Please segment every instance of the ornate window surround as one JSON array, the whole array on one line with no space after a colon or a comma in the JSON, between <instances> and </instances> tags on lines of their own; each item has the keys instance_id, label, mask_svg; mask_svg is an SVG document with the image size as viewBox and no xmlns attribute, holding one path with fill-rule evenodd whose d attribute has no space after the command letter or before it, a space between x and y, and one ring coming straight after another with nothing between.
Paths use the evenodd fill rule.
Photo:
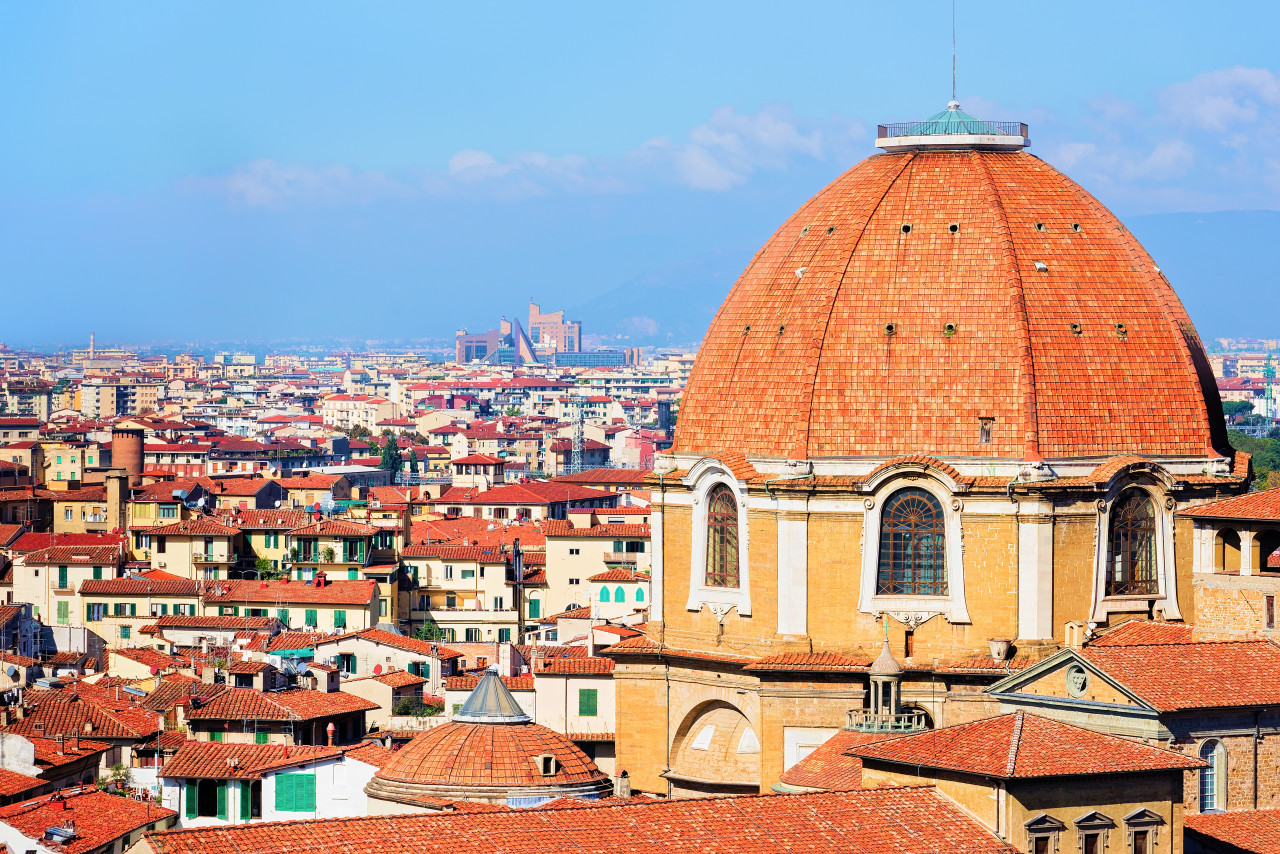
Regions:
<instances>
[{"instance_id":1,"label":"ornate window surround","mask_svg":"<svg viewBox=\"0 0 1280 854\"><path fill-rule=\"evenodd\" d=\"M1034 852L1036 838L1047 838L1049 854L1057 854L1061 836L1066 829L1065 823L1054 817L1042 812L1024 824L1028 842L1028 851Z\"/></svg>"},{"instance_id":2,"label":"ornate window surround","mask_svg":"<svg viewBox=\"0 0 1280 854\"><path fill-rule=\"evenodd\" d=\"M966 603L961 522L962 502L956 495L964 489L945 473L923 464L912 463L895 466L879 472L864 484L863 491L871 494L864 499L861 571L858 610L870 614L886 613L913 628L939 614L952 623L967 624L971 622ZM948 594L940 596L906 595L881 595L876 593L878 576L881 512L886 499L896 490L909 487L920 488L934 495L942 505L945 523L945 552Z\"/></svg>"},{"instance_id":3,"label":"ornate window surround","mask_svg":"<svg viewBox=\"0 0 1280 854\"><path fill-rule=\"evenodd\" d=\"M1105 498L1099 499L1095 536L1095 560L1090 621L1103 622L1111 611L1132 611L1134 602L1139 600L1161 604L1167 619L1182 620L1177 598L1176 573L1174 558L1174 511L1177 505L1169 493L1175 483L1164 469L1153 464L1139 463L1127 467L1115 476L1108 485ZM1158 590L1155 594L1110 597L1106 595L1111 511L1121 492L1132 487L1148 492L1155 509L1155 541Z\"/></svg>"},{"instance_id":4,"label":"ornate window surround","mask_svg":"<svg viewBox=\"0 0 1280 854\"><path fill-rule=\"evenodd\" d=\"M748 506L746 488L721 462L712 458L702 458L693 465L682 482L691 489L693 495L689 597L686 606L688 611L700 611L705 606L722 619L730 609L736 608L740 616L751 616ZM720 483L729 488L738 504L738 572L739 584L737 588L715 587L706 584L708 494Z\"/></svg>"}]
</instances>

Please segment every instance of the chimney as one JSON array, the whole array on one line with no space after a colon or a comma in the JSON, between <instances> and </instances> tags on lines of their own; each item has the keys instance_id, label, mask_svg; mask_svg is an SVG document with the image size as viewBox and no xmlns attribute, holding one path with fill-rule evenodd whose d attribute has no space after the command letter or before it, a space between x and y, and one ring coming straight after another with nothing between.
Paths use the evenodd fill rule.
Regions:
<instances>
[{"instance_id":1,"label":"chimney","mask_svg":"<svg viewBox=\"0 0 1280 854\"><path fill-rule=\"evenodd\" d=\"M326 726L327 742L328 746L333 746L336 729L335 725L331 722Z\"/></svg>"},{"instance_id":2,"label":"chimney","mask_svg":"<svg viewBox=\"0 0 1280 854\"><path fill-rule=\"evenodd\" d=\"M623 770L613 777L613 796L619 798L631 798L631 793L629 775L627 771Z\"/></svg>"},{"instance_id":3,"label":"chimney","mask_svg":"<svg viewBox=\"0 0 1280 854\"><path fill-rule=\"evenodd\" d=\"M510 643L503 643L499 645L497 657L499 675L505 677L510 677L516 675L513 671L512 648Z\"/></svg>"},{"instance_id":4,"label":"chimney","mask_svg":"<svg viewBox=\"0 0 1280 854\"><path fill-rule=\"evenodd\" d=\"M60 733L55 736L55 742L57 747L56 751L57 755L65 755L65 736Z\"/></svg>"}]
</instances>

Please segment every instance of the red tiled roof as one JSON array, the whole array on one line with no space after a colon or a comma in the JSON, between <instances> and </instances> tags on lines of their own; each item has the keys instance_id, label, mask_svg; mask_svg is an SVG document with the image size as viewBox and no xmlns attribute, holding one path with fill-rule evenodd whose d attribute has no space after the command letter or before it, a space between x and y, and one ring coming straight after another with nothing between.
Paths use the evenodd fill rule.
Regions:
<instances>
[{"instance_id":1,"label":"red tiled roof","mask_svg":"<svg viewBox=\"0 0 1280 854\"><path fill-rule=\"evenodd\" d=\"M285 631L272 637L264 650L269 653L276 652L280 650L311 649L318 643L333 636L326 633L314 632Z\"/></svg>"},{"instance_id":2,"label":"red tiled roof","mask_svg":"<svg viewBox=\"0 0 1280 854\"><path fill-rule=\"evenodd\" d=\"M849 753L862 759L957 771L999 779L1101 775L1160 770L1189 770L1205 766L1201 760L1115 736L1111 736L1019 711L1009 714L850 748Z\"/></svg>"},{"instance_id":3,"label":"red tiled roof","mask_svg":"<svg viewBox=\"0 0 1280 854\"><path fill-rule=\"evenodd\" d=\"M1275 521L1280 519L1280 488L1273 488L1194 506L1180 510L1179 515L1197 518L1210 518Z\"/></svg>"},{"instance_id":4,"label":"red tiled roof","mask_svg":"<svg viewBox=\"0 0 1280 854\"><path fill-rule=\"evenodd\" d=\"M443 644L435 643L401 635L375 628L371 628L336 636L325 636L317 643L325 643L354 638L361 638L376 644L381 644L405 651L444 660L460 657L461 653ZM436 652L431 652L434 646Z\"/></svg>"},{"instance_id":5,"label":"red tiled roof","mask_svg":"<svg viewBox=\"0 0 1280 854\"><path fill-rule=\"evenodd\" d=\"M598 483L642 485L647 475L651 474L650 470L615 468L596 468L583 470L577 473L560 475L552 479L555 482L591 484Z\"/></svg>"},{"instance_id":6,"label":"red tiled roof","mask_svg":"<svg viewBox=\"0 0 1280 854\"><path fill-rule=\"evenodd\" d=\"M1191 642L1193 637L1192 627L1183 623L1154 622L1139 620L1130 620L1108 630L1087 642L1086 646L1094 647L1125 646L1140 646L1166 644L1179 644Z\"/></svg>"},{"instance_id":7,"label":"red tiled roof","mask_svg":"<svg viewBox=\"0 0 1280 854\"><path fill-rule=\"evenodd\" d=\"M613 673L615 662L610 659L594 657L585 658L548 658L536 659L535 674L565 675L607 675Z\"/></svg>"},{"instance_id":8,"label":"red tiled roof","mask_svg":"<svg viewBox=\"0 0 1280 854\"><path fill-rule=\"evenodd\" d=\"M29 553L25 559L25 563L46 565L61 564L85 564L113 566L120 560L121 552L117 546L56 546Z\"/></svg>"},{"instance_id":9,"label":"red tiled roof","mask_svg":"<svg viewBox=\"0 0 1280 854\"><path fill-rule=\"evenodd\" d=\"M422 677L411 674L403 670L395 670L379 674L355 678L346 680L346 683L373 680L392 688L401 688L425 684L429 681Z\"/></svg>"},{"instance_id":10,"label":"red tiled roof","mask_svg":"<svg viewBox=\"0 0 1280 854\"><path fill-rule=\"evenodd\" d=\"M342 692L329 693L302 689L290 689L267 694L253 689L243 688L230 688L197 709L192 709L186 714L189 720L309 720L322 717L378 708L376 703Z\"/></svg>"},{"instance_id":11,"label":"red tiled roof","mask_svg":"<svg viewBox=\"0 0 1280 854\"><path fill-rule=\"evenodd\" d=\"M147 532L153 536L217 536L232 537L238 533L236 529L223 524L211 518L202 517L180 521L176 523L153 528Z\"/></svg>"},{"instance_id":12,"label":"red tiled roof","mask_svg":"<svg viewBox=\"0 0 1280 854\"><path fill-rule=\"evenodd\" d=\"M1280 854L1280 809L1242 810L1218 813L1186 814L1184 820L1185 836L1187 840L1197 842L1201 850L1239 852L1243 854Z\"/></svg>"},{"instance_id":13,"label":"red tiled roof","mask_svg":"<svg viewBox=\"0 0 1280 854\"><path fill-rule=\"evenodd\" d=\"M459 675L445 678L445 689L454 691L465 690L469 691L474 689L479 683L482 676L478 675ZM501 679L504 685L511 691L534 691L534 676L502 676Z\"/></svg>"},{"instance_id":14,"label":"red tiled roof","mask_svg":"<svg viewBox=\"0 0 1280 854\"><path fill-rule=\"evenodd\" d=\"M617 493L584 488L569 484L546 482L537 482L526 484L510 484L497 486L487 491L465 487L453 487L439 498L428 503L434 504L520 505L540 506L571 501L612 499L616 500Z\"/></svg>"},{"instance_id":15,"label":"red tiled roof","mask_svg":"<svg viewBox=\"0 0 1280 854\"><path fill-rule=\"evenodd\" d=\"M660 852L695 852L699 854L793 854L798 851L846 851L871 854L1015 854L1015 850L930 787L905 787L858 791L684 799L633 798L624 803L591 804L583 808L439 812L307 821L303 836L300 823L256 823L152 833L146 837L156 854L322 854L382 852L388 854L530 854L604 852L615 854L656 854Z\"/></svg>"},{"instance_id":16,"label":"red tiled roof","mask_svg":"<svg viewBox=\"0 0 1280 854\"><path fill-rule=\"evenodd\" d=\"M587 581L596 582L649 582L652 578L646 574L638 573L633 570L622 568L613 568L589 577Z\"/></svg>"},{"instance_id":17,"label":"red tiled roof","mask_svg":"<svg viewBox=\"0 0 1280 854\"><path fill-rule=\"evenodd\" d=\"M865 671L871 664L871 658L864 656L855 656L833 652L819 652L815 653L784 653L764 657L749 665L745 669L755 671L808 671L815 672L834 671L838 672Z\"/></svg>"},{"instance_id":18,"label":"red tiled roof","mask_svg":"<svg viewBox=\"0 0 1280 854\"><path fill-rule=\"evenodd\" d=\"M1238 642L1199 642L1138 646L1088 646L1080 654L1158 711L1280 705L1280 648L1267 641L1242 641Z\"/></svg>"},{"instance_id":19,"label":"red tiled roof","mask_svg":"<svg viewBox=\"0 0 1280 854\"><path fill-rule=\"evenodd\" d=\"M198 596L200 587L199 582L188 579L155 579L137 577L133 578L87 579L81 582L79 592L82 596L92 594L137 596L154 595L179 596Z\"/></svg>"},{"instance_id":20,"label":"red tiled roof","mask_svg":"<svg viewBox=\"0 0 1280 854\"><path fill-rule=\"evenodd\" d=\"M156 618L153 624L161 629L168 628L203 628L229 630L238 629L250 629L265 628L273 622L273 618L265 617L255 617L166 615Z\"/></svg>"},{"instance_id":21,"label":"red tiled roof","mask_svg":"<svg viewBox=\"0 0 1280 854\"><path fill-rule=\"evenodd\" d=\"M374 526L338 519L326 519L322 521L303 525L289 532L292 535L300 537L309 536L354 537L372 536L382 529Z\"/></svg>"},{"instance_id":22,"label":"red tiled roof","mask_svg":"<svg viewBox=\"0 0 1280 854\"><path fill-rule=\"evenodd\" d=\"M346 756L358 760L379 769L394 757L394 752L379 745L371 742L366 742L358 747L346 749Z\"/></svg>"},{"instance_id":23,"label":"red tiled roof","mask_svg":"<svg viewBox=\"0 0 1280 854\"><path fill-rule=\"evenodd\" d=\"M49 781L37 777L33 777L8 770L0 769L0 796L9 797L15 797L46 785Z\"/></svg>"},{"instance_id":24,"label":"red tiled roof","mask_svg":"<svg viewBox=\"0 0 1280 854\"><path fill-rule=\"evenodd\" d=\"M946 457L1060 458L1122 453L1196 456L1229 449L1219 396L1193 325L1167 280L1132 234L1092 196L1052 166L1029 153L970 149L913 151L867 157L816 195L780 228L738 279L704 337L681 404L674 448L686 453L711 454L728 446L744 453L797 459L906 453L925 446ZM927 400L902 408L927 375L932 388ZM994 418L991 444L980 444L978 418ZM956 323L953 334L944 334L943 321ZM961 223L957 235L947 234L951 222ZM913 228L904 234L904 210Z\"/></svg>"},{"instance_id":25,"label":"red tiled roof","mask_svg":"<svg viewBox=\"0 0 1280 854\"><path fill-rule=\"evenodd\" d=\"M891 738L892 734L878 733L866 733L850 730L841 729L781 775L780 782L793 786L831 791L856 790L862 787L862 761L856 757L846 754L850 749Z\"/></svg>"},{"instance_id":26,"label":"red tiled roof","mask_svg":"<svg viewBox=\"0 0 1280 854\"><path fill-rule=\"evenodd\" d=\"M376 582L369 580L349 580L327 581L323 587L296 581L259 581L243 579L204 582L206 599L211 602L218 603L265 602L275 604L334 604L367 605L373 598L376 588Z\"/></svg>"},{"instance_id":27,"label":"red tiled roof","mask_svg":"<svg viewBox=\"0 0 1280 854\"><path fill-rule=\"evenodd\" d=\"M110 546L115 548L124 543L125 539L120 535L103 534L43 533L28 532L20 537L11 548L16 553L30 552L54 546Z\"/></svg>"},{"instance_id":28,"label":"red tiled roof","mask_svg":"<svg viewBox=\"0 0 1280 854\"><path fill-rule=\"evenodd\" d=\"M622 523L602 524L589 527L578 528L562 520L546 520L543 524L543 530L547 536L562 537L583 537L608 539L623 538L639 538L648 539L651 535L651 527L646 524L630 524Z\"/></svg>"},{"instance_id":29,"label":"red tiled roof","mask_svg":"<svg viewBox=\"0 0 1280 854\"><path fill-rule=\"evenodd\" d=\"M601 650L601 655L663 655L672 657L721 662L729 664L748 665L755 663L758 659L745 656L711 653L674 647L656 642L646 635L626 639Z\"/></svg>"},{"instance_id":30,"label":"red tiled roof","mask_svg":"<svg viewBox=\"0 0 1280 854\"><path fill-rule=\"evenodd\" d=\"M327 758L336 758L343 754L343 747L312 746L186 741L172 758L165 763L160 776L171 778L236 779L260 780L265 772L276 770ZM232 759L237 760L235 765L229 764Z\"/></svg>"},{"instance_id":31,"label":"red tiled roof","mask_svg":"<svg viewBox=\"0 0 1280 854\"><path fill-rule=\"evenodd\" d=\"M311 515L304 510L286 509L269 509L265 510L251 509L225 509L219 511L220 518L226 519L242 530L291 530L304 525L311 520Z\"/></svg>"},{"instance_id":32,"label":"red tiled roof","mask_svg":"<svg viewBox=\"0 0 1280 854\"><path fill-rule=\"evenodd\" d=\"M24 718L9 725L5 731L27 736L32 735L51 737L59 734L67 736L86 736L96 739L136 739L152 736L159 728L155 714L139 708L107 708L106 704L83 698L78 693L67 697L43 696Z\"/></svg>"},{"instance_id":33,"label":"red tiled roof","mask_svg":"<svg viewBox=\"0 0 1280 854\"><path fill-rule=\"evenodd\" d=\"M64 854L82 854L102 848L131 832L177 815L174 811L155 804L115 796L90 787L73 793L47 796L0 809L0 820L30 839L43 840L46 829L71 821L75 822L76 837L67 844L55 848Z\"/></svg>"},{"instance_id":34,"label":"red tiled roof","mask_svg":"<svg viewBox=\"0 0 1280 854\"><path fill-rule=\"evenodd\" d=\"M185 667L188 663L184 660L149 648L114 648L108 650L108 673L111 669L111 661L118 658L128 660L149 667L153 667L160 671Z\"/></svg>"}]
</instances>

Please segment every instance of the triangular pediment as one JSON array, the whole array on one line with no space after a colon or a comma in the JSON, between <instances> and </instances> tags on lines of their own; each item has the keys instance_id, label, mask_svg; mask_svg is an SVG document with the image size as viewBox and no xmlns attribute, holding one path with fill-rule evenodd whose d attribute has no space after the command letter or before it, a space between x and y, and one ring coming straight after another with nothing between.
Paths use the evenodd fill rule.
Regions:
<instances>
[{"instance_id":1,"label":"triangular pediment","mask_svg":"<svg viewBox=\"0 0 1280 854\"><path fill-rule=\"evenodd\" d=\"M1157 813L1147 808L1142 808L1125 817L1124 821L1128 825L1143 826L1164 824L1164 818Z\"/></svg>"},{"instance_id":2,"label":"triangular pediment","mask_svg":"<svg viewBox=\"0 0 1280 854\"><path fill-rule=\"evenodd\" d=\"M1066 826L1062 821L1045 813L1042 813L1025 823L1024 827L1028 833L1035 833L1058 832L1065 830Z\"/></svg>"},{"instance_id":3,"label":"triangular pediment","mask_svg":"<svg viewBox=\"0 0 1280 854\"><path fill-rule=\"evenodd\" d=\"M998 696L1001 700L1013 702L1042 701L1058 705L1087 705L1092 707L1098 704L1154 712L1154 708L1115 678L1073 649L1067 648L1003 679L986 689L985 693Z\"/></svg>"},{"instance_id":4,"label":"triangular pediment","mask_svg":"<svg viewBox=\"0 0 1280 854\"><path fill-rule=\"evenodd\" d=\"M1078 818L1073 822L1075 826L1083 830L1090 830L1111 828L1115 827L1115 823L1113 819L1097 811L1093 811Z\"/></svg>"}]
</instances>

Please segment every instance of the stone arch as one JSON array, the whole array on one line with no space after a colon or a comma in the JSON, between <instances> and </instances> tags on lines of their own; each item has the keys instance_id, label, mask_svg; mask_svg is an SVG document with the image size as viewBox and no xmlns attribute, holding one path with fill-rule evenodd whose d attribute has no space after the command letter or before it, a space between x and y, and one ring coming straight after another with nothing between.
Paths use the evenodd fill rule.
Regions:
<instances>
[{"instance_id":1,"label":"stone arch","mask_svg":"<svg viewBox=\"0 0 1280 854\"><path fill-rule=\"evenodd\" d=\"M1254 539L1255 561L1254 566L1257 571L1266 571L1268 567L1268 560L1280 552L1280 530L1268 528L1258 531Z\"/></svg>"},{"instance_id":2,"label":"stone arch","mask_svg":"<svg viewBox=\"0 0 1280 854\"><path fill-rule=\"evenodd\" d=\"M1241 564L1241 538L1239 532L1229 527L1224 527L1217 531L1214 538L1214 568L1216 572L1239 572Z\"/></svg>"},{"instance_id":3,"label":"stone arch","mask_svg":"<svg viewBox=\"0 0 1280 854\"><path fill-rule=\"evenodd\" d=\"M747 714L733 704L723 699L714 699L700 703L685 714L676 730L671 749L671 771L677 784L694 785L707 792L725 792L758 789L761 773L759 737Z\"/></svg>"},{"instance_id":4,"label":"stone arch","mask_svg":"<svg viewBox=\"0 0 1280 854\"><path fill-rule=\"evenodd\" d=\"M924 720L925 728L931 730L935 728L936 724L932 713L922 706L913 704L905 704L900 707L901 713L917 713L922 715Z\"/></svg>"}]
</instances>

